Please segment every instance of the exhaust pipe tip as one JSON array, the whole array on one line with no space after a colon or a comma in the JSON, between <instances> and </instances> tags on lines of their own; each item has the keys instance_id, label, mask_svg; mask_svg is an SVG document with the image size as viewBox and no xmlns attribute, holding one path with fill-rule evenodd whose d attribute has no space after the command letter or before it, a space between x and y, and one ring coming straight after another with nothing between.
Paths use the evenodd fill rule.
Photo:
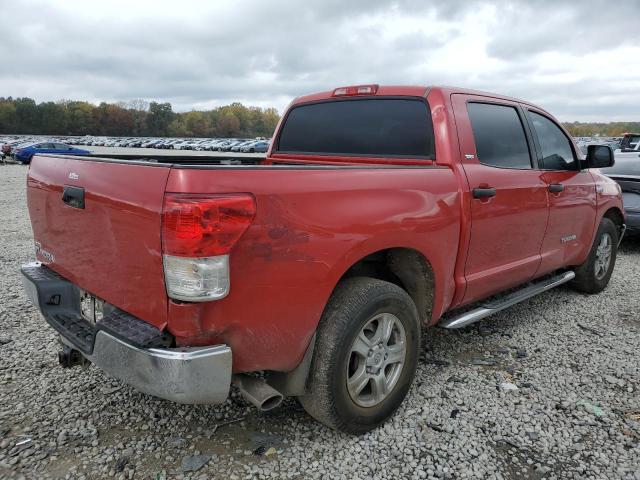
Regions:
<instances>
[{"instance_id":1,"label":"exhaust pipe tip","mask_svg":"<svg viewBox=\"0 0 640 480\"><path fill-rule=\"evenodd\" d=\"M282 404L283 400L283 396L276 392L276 395L273 395L265 399L258 408L262 411L266 412L274 409L278 407Z\"/></svg>"},{"instance_id":2,"label":"exhaust pipe tip","mask_svg":"<svg viewBox=\"0 0 640 480\"><path fill-rule=\"evenodd\" d=\"M260 410L264 412L272 410L280 406L283 401L283 395L265 382L264 379L254 377L239 375L234 378L234 383L239 389L243 397L247 401L255 406Z\"/></svg>"}]
</instances>

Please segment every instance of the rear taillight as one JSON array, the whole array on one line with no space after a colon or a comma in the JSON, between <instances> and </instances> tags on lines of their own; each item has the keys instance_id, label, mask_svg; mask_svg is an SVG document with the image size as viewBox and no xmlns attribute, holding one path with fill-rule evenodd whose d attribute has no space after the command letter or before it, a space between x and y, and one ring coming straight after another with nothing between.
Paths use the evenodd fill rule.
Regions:
<instances>
[{"instance_id":1,"label":"rear taillight","mask_svg":"<svg viewBox=\"0 0 640 480\"><path fill-rule=\"evenodd\" d=\"M170 255L190 257L202 257L227 254L233 246L250 225L256 213L255 199L249 194L238 194L214 196L183 194L166 194L164 201L162 220L163 246L163 252Z\"/></svg>"},{"instance_id":2,"label":"rear taillight","mask_svg":"<svg viewBox=\"0 0 640 480\"><path fill-rule=\"evenodd\" d=\"M162 217L162 238L165 281L169 297L185 301L206 301L224 298L229 292L229 252L252 222L256 212L255 199L250 194L203 195L181 194L168 194L165 196Z\"/></svg>"}]
</instances>

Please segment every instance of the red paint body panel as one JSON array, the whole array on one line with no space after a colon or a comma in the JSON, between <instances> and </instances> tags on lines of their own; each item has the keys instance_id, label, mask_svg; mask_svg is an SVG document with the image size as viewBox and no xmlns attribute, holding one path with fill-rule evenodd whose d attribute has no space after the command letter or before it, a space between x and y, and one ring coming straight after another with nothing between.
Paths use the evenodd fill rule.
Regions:
<instances>
[{"instance_id":1,"label":"red paint body panel","mask_svg":"<svg viewBox=\"0 0 640 480\"><path fill-rule=\"evenodd\" d=\"M39 254L38 259L85 290L160 328L166 325L167 300L164 282L160 238L160 216L165 186L170 169L166 168L71 159L67 157L35 156L30 167L27 181L28 189L28 204L35 241L40 243L42 248L54 256L53 262ZM80 186L85 189L85 209L72 208L62 202L62 185ZM78 179L69 179L70 171L76 175Z\"/></svg>"},{"instance_id":2,"label":"red paint body panel","mask_svg":"<svg viewBox=\"0 0 640 480\"><path fill-rule=\"evenodd\" d=\"M290 371L298 365L313 335L329 297L342 275L361 258L381 250L397 247L410 248L422 253L434 270L435 286L432 325L448 310L520 284L551 271L581 263L587 255L601 217L611 208L621 209L621 195L616 183L596 171L553 172L491 168L465 156L476 152L465 102L470 98L536 108L525 102L485 93L438 87L380 87L376 96L427 97L435 134L435 160L278 154L270 151L261 166L158 166L54 157L35 157L30 166L28 199L35 239L56 256L49 266L86 290L162 329L166 327L181 345L227 344L232 347L234 372L262 370ZM168 300L164 287L160 233L160 214L164 192L205 194L250 193L256 198L257 212L252 224L230 252L230 294L221 300L201 303L181 303ZM82 211L61 204L61 189L63 184L85 187L88 207ZM499 194L487 201L472 198L471 189L487 184L495 186ZM331 98L333 90L298 98L291 105ZM565 183L565 192L554 197L546 191L549 183ZM575 233L576 241L560 244L560 237ZM79 180L69 180L69 172L77 173Z\"/></svg>"},{"instance_id":3,"label":"red paint body panel","mask_svg":"<svg viewBox=\"0 0 640 480\"><path fill-rule=\"evenodd\" d=\"M297 169L173 169L167 184L167 192L223 193L249 191L256 197L257 213L255 220L231 252L231 292L225 299L196 306L171 304L168 328L184 344L223 342L231 346L234 356L234 371L247 371L259 369L290 370L299 362L317 325L325 305L338 280L350 266L369 254L390 247L414 248L430 259L437 280L439 308L453 295L452 277L456 258L450 251L457 248L460 207L456 179L449 168Z\"/></svg>"},{"instance_id":4,"label":"red paint body panel","mask_svg":"<svg viewBox=\"0 0 640 480\"><path fill-rule=\"evenodd\" d=\"M542 260L537 275L543 275L557 269L559 265L579 265L585 260L589 253L591 246L589 240L593 237L597 228L596 219L596 195L594 179L589 171L584 170L577 172L543 172L542 179L548 184L563 184L565 188L563 192L557 193L548 193L550 211L549 219L541 252ZM574 240L562 242L561 238L576 235Z\"/></svg>"},{"instance_id":5,"label":"red paint body panel","mask_svg":"<svg viewBox=\"0 0 640 480\"><path fill-rule=\"evenodd\" d=\"M459 161L462 165L469 183L470 190L474 188L495 188L497 193L493 198L474 199L470 192L466 192L471 210L471 232L466 254L465 273L467 284L463 302L468 303L481 299L533 278L540 264L540 247L544 237L549 214L546 185L542 179L540 171L533 169L519 169L499 168L479 163L472 129L466 107L468 101L492 101L484 96L453 94L452 99L461 151ZM499 104L517 107L516 103L505 100L496 100Z\"/></svg>"}]
</instances>

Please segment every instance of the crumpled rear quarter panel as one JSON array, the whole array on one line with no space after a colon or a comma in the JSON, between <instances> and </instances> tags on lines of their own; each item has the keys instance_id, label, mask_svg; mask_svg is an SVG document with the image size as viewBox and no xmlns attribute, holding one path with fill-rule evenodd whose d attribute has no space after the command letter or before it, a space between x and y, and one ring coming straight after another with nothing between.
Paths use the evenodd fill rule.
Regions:
<instances>
[{"instance_id":1,"label":"crumpled rear quarter panel","mask_svg":"<svg viewBox=\"0 0 640 480\"><path fill-rule=\"evenodd\" d=\"M453 295L453 272L459 236L460 209L457 183L451 170L439 167L345 168L300 167L294 168L254 167L206 168L176 168L171 171L167 185L167 192L212 193L250 192L256 197L257 211L256 219L230 253L231 293L222 300L195 305L169 303L168 329L184 344L227 343L233 350L233 371L272 370L287 371L293 369L301 359L319 321L324 307L338 280L350 266L368 254L391 247L413 248L423 253L431 263L436 277L436 303L447 303Z\"/></svg>"}]
</instances>

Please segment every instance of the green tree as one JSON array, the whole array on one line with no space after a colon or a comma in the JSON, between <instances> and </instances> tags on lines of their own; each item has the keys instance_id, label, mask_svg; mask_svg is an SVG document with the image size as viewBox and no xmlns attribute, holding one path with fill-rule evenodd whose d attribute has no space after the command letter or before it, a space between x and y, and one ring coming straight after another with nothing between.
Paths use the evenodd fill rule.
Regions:
<instances>
[{"instance_id":1,"label":"green tree","mask_svg":"<svg viewBox=\"0 0 640 480\"><path fill-rule=\"evenodd\" d=\"M259 135L268 137L272 136L278 123L280 119L280 116L278 112L275 108L268 108L262 111L262 121L263 123Z\"/></svg>"},{"instance_id":2,"label":"green tree","mask_svg":"<svg viewBox=\"0 0 640 480\"><path fill-rule=\"evenodd\" d=\"M37 109L39 118L38 121L39 127L37 130L32 128L25 131L31 133L35 131L40 133L53 135L66 133L67 121L67 112L63 104L52 102L43 102L38 105Z\"/></svg>"},{"instance_id":3,"label":"green tree","mask_svg":"<svg viewBox=\"0 0 640 480\"><path fill-rule=\"evenodd\" d=\"M151 102L149 105L149 113L146 120L148 134L162 136L167 135L169 128L168 128L174 118L174 112L172 111L172 107L170 103L163 103Z\"/></svg>"},{"instance_id":4,"label":"green tree","mask_svg":"<svg viewBox=\"0 0 640 480\"><path fill-rule=\"evenodd\" d=\"M21 133L28 134L39 133L53 135L87 135L164 136L168 135L205 137L214 136L271 136L279 118L278 112L272 108L247 107L237 102L205 111L193 111L181 113L174 113L170 103L147 102L143 100L135 100L113 104L102 102L97 106L86 101L66 100L56 102L48 101L36 105L34 100L26 97L22 98L0 97L0 133ZM610 130L624 128L617 124L615 127L603 124L602 129ZM592 128L579 124L570 124L574 130ZM632 131L634 127L623 127Z\"/></svg>"},{"instance_id":5,"label":"green tree","mask_svg":"<svg viewBox=\"0 0 640 480\"><path fill-rule=\"evenodd\" d=\"M132 100L128 103L127 107L130 111L132 116L134 125L133 130L131 133L134 136L141 136L145 134L146 128L147 117L149 108L149 102L141 99L135 99L137 100Z\"/></svg>"},{"instance_id":6,"label":"green tree","mask_svg":"<svg viewBox=\"0 0 640 480\"><path fill-rule=\"evenodd\" d=\"M17 132L16 125L16 120L17 118L15 105L12 100L8 99L7 100L0 98L0 132L5 133L13 133Z\"/></svg>"},{"instance_id":7,"label":"green tree","mask_svg":"<svg viewBox=\"0 0 640 480\"><path fill-rule=\"evenodd\" d=\"M224 110L221 114L218 120L215 131L217 136L226 137L232 137L239 136L241 131L241 127L239 119L235 116L234 112L230 110Z\"/></svg>"},{"instance_id":8,"label":"green tree","mask_svg":"<svg viewBox=\"0 0 640 480\"><path fill-rule=\"evenodd\" d=\"M96 108L88 102L76 101L71 101L66 104L67 124L67 133L73 135L88 135L95 131L93 111Z\"/></svg>"},{"instance_id":9,"label":"green tree","mask_svg":"<svg viewBox=\"0 0 640 480\"><path fill-rule=\"evenodd\" d=\"M130 110L124 108L118 105L112 104L108 104L105 111L104 126L106 135L119 136L129 135L134 126L133 116L131 114Z\"/></svg>"},{"instance_id":10,"label":"green tree","mask_svg":"<svg viewBox=\"0 0 640 480\"><path fill-rule=\"evenodd\" d=\"M16 128L18 133L29 133L39 130L39 118L37 106L34 100L27 97L14 99L14 103L16 111Z\"/></svg>"},{"instance_id":11,"label":"green tree","mask_svg":"<svg viewBox=\"0 0 640 480\"><path fill-rule=\"evenodd\" d=\"M93 122L95 129L94 134L101 135L105 135L106 133L107 112L108 104L105 102L101 102L93 111Z\"/></svg>"},{"instance_id":12,"label":"green tree","mask_svg":"<svg viewBox=\"0 0 640 480\"><path fill-rule=\"evenodd\" d=\"M189 136L189 132L188 132L184 117L178 114L169 126L168 131L170 136L177 137L185 137Z\"/></svg>"},{"instance_id":13,"label":"green tree","mask_svg":"<svg viewBox=\"0 0 640 480\"><path fill-rule=\"evenodd\" d=\"M180 116L184 117L184 122L189 135L196 137L206 137L212 135L212 128L209 117L204 112L198 111L192 111Z\"/></svg>"}]
</instances>

